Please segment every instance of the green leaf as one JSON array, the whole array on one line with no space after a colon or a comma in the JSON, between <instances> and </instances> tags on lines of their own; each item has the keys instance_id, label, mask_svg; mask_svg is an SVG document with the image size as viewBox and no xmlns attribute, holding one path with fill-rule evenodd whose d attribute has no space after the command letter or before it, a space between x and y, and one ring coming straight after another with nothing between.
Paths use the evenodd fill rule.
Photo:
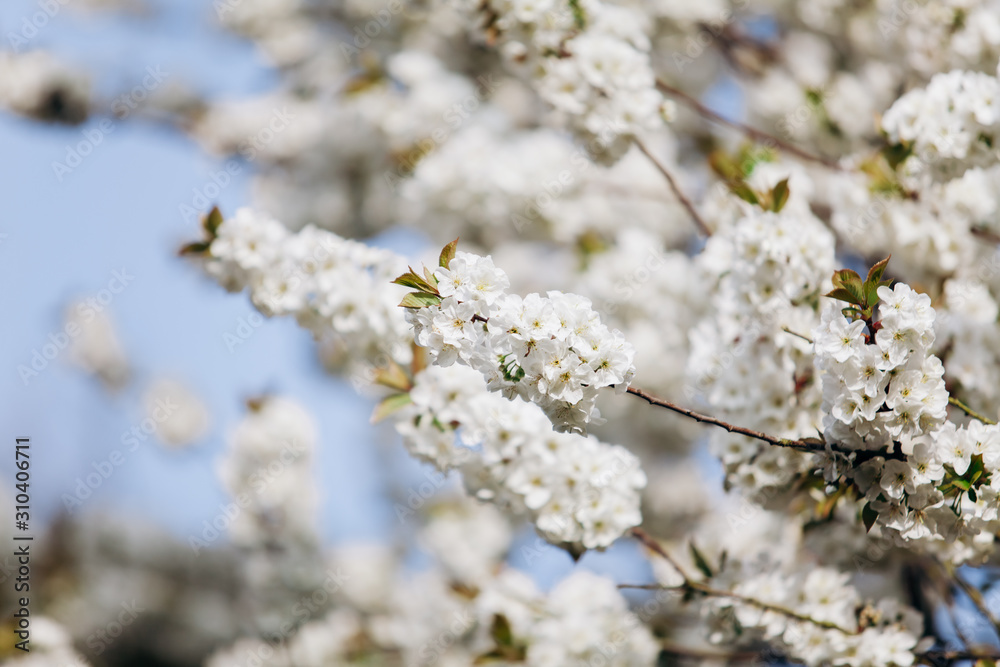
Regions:
<instances>
[{"instance_id":1,"label":"green leaf","mask_svg":"<svg viewBox=\"0 0 1000 667\"><path fill-rule=\"evenodd\" d=\"M786 204L790 194L787 177L785 178L774 187L771 194L772 202L771 207L773 212L780 212Z\"/></svg>"},{"instance_id":2,"label":"green leaf","mask_svg":"<svg viewBox=\"0 0 1000 667\"><path fill-rule=\"evenodd\" d=\"M451 261L456 255L457 244L459 239L457 238L445 246L442 250L439 257L439 266L446 269L449 267Z\"/></svg>"},{"instance_id":3,"label":"green leaf","mask_svg":"<svg viewBox=\"0 0 1000 667\"><path fill-rule=\"evenodd\" d=\"M728 184L731 191L737 196L747 202L754 205L760 205L758 194L742 181L733 181Z\"/></svg>"},{"instance_id":4,"label":"green leaf","mask_svg":"<svg viewBox=\"0 0 1000 667\"><path fill-rule=\"evenodd\" d=\"M423 308L439 304L441 301L441 297L435 294L429 294L425 292L411 292L404 296L399 306L409 308Z\"/></svg>"},{"instance_id":5,"label":"green leaf","mask_svg":"<svg viewBox=\"0 0 1000 667\"><path fill-rule=\"evenodd\" d=\"M491 636L498 646L503 647L512 646L514 640L512 630L508 619L502 614L494 614L490 630Z\"/></svg>"},{"instance_id":6,"label":"green leaf","mask_svg":"<svg viewBox=\"0 0 1000 667\"><path fill-rule=\"evenodd\" d=\"M871 503L866 503L861 512L861 518L866 528L866 532L869 532L874 524L879 514L871 507Z\"/></svg>"},{"instance_id":7,"label":"green leaf","mask_svg":"<svg viewBox=\"0 0 1000 667\"><path fill-rule=\"evenodd\" d=\"M865 288L869 307L872 307L879 302L878 291L879 288L884 286L889 287L892 283L891 279L886 281L874 282L870 283L866 281Z\"/></svg>"},{"instance_id":8,"label":"green leaf","mask_svg":"<svg viewBox=\"0 0 1000 667\"><path fill-rule=\"evenodd\" d=\"M824 296L840 300L857 305L862 305L856 295L842 288L838 288L824 295Z\"/></svg>"},{"instance_id":9,"label":"green leaf","mask_svg":"<svg viewBox=\"0 0 1000 667\"><path fill-rule=\"evenodd\" d=\"M708 158L709 164L713 171L725 181L734 181L742 179L744 175L740 167L733 158L724 151L720 149L709 154Z\"/></svg>"},{"instance_id":10,"label":"green leaf","mask_svg":"<svg viewBox=\"0 0 1000 667\"><path fill-rule=\"evenodd\" d=\"M888 261L891 259L891 255L873 265L869 271L865 282L867 283L880 282L887 266Z\"/></svg>"},{"instance_id":11,"label":"green leaf","mask_svg":"<svg viewBox=\"0 0 1000 667\"><path fill-rule=\"evenodd\" d=\"M437 291L438 280L430 271L427 267L424 267L424 276L428 284L434 285L435 291Z\"/></svg>"},{"instance_id":12,"label":"green leaf","mask_svg":"<svg viewBox=\"0 0 1000 667\"><path fill-rule=\"evenodd\" d=\"M586 26L586 15L578 0L568 0L568 4L571 10L576 27L580 30L583 30Z\"/></svg>"},{"instance_id":13,"label":"green leaf","mask_svg":"<svg viewBox=\"0 0 1000 667\"><path fill-rule=\"evenodd\" d=\"M196 242L183 245L178 252L179 256L198 255L207 253L211 245L211 242Z\"/></svg>"},{"instance_id":14,"label":"green leaf","mask_svg":"<svg viewBox=\"0 0 1000 667\"><path fill-rule=\"evenodd\" d=\"M412 403L409 393L402 393L387 397L378 404L371 415L371 423L375 423L380 421L395 412Z\"/></svg>"},{"instance_id":15,"label":"green leaf","mask_svg":"<svg viewBox=\"0 0 1000 667\"><path fill-rule=\"evenodd\" d=\"M374 373L374 382L400 391L406 392L411 389L411 383L409 378L403 369L395 362L390 360L388 366L376 369Z\"/></svg>"},{"instance_id":16,"label":"green leaf","mask_svg":"<svg viewBox=\"0 0 1000 667\"><path fill-rule=\"evenodd\" d=\"M852 270L848 269L842 269L834 272L832 279L834 290L827 294L827 296L848 302L859 306L863 309L867 307L867 300L862 281L860 276Z\"/></svg>"},{"instance_id":17,"label":"green leaf","mask_svg":"<svg viewBox=\"0 0 1000 667\"><path fill-rule=\"evenodd\" d=\"M698 550L693 540L689 542L690 553L695 564L698 569L706 578L710 578L714 576L712 570L703 554Z\"/></svg>"},{"instance_id":18,"label":"green leaf","mask_svg":"<svg viewBox=\"0 0 1000 667\"><path fill-rule=\"evenodd\" d=\"M862 283L861 276L851 269L842 269L834 272L832 279L834 286L837 287L860 286Z\"/></svg>"},{"instance_id":19,"label":"green leaf","mask_svg":"<svg viewBox=\"0 0 1000 667\"><path fill-rule=\"evenodd\" d=\"M894 170L912 154L913 144L898 143L886 147L881 151L891 169Z\"/></svg>"},{"instance_id":20,"label":"green leaf","mask_svg":"<svg viewBox=\"0 0 1000 667\"><path fill-rule=\"evenodd\" d=\"M224 221L223 215L217 206L214 206L204 218L202 222L202 226L212 239L216 238L218 229Z\"/></svg>"},{"instance_id":21,"label":"green leaf","mask_svg":"<svg viewBox=\"0 0 1000 667\"><path fill-rule=\"evenodd\" d=\"M982 477L985 472L985 467L981 453L971 457L970 465L963 477L973 484L974 484Z\"/></svg>"},{"instance_id":22,"label":"green leaf","mask_svg":"<svg viewBox=\"0 0 1000 667\"><path fill-rule=\"evenodd\" d=\"M408 267L410 271L396 278L392 284L398 284L415 289L421 292L437 295L438 291L436 285L432 284L424 277L416 273L412 267Z\"/></svg>"},{"instance_id":23,"label":"green leaf","mask_svg":"<svg viewBox=\"0 0 1000 667\"><path fill-rule=\"evenodd\" d=\"M393 284L397 284L416 289L421 289L422 279L411 271L401 275L392 281Z\"/></svg>"}]
</instances>

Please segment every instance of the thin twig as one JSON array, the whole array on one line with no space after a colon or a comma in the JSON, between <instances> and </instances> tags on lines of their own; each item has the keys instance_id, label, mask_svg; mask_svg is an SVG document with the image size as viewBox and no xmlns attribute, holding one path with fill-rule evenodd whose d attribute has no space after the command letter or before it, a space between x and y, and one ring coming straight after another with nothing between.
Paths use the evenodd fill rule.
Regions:
<instances>
[{"instance_id":1,"label":"thin twig","mask_svg":"<svg viewBox=\"0 0 1000 667\"><path fill-rule=\"evenodd\" d=\"M619 584L617 588L630 589L677 591L680 592L695 592L710 597L722 597L736 600L759 609L776 613L826 629L836 630L848 635L858 634L856 632L842 627L832 622L813 618L807 615L782 606L743 596L733 592L710 587L696 581L686 581L685 583L674 586L655 584Z\"/></svg>"},{"instance_id":2,"label":"thin twig","mask_svg":"<svg viewBox=\"0 0 1000 667\"><path fill-rule=\"evenodd\" d=\"M669 562L686 583L691 580L684 570L674 558L653 538L641 528L635 527L630 530L631 535L643 543L644 546Z\"/></svg>"},{"instance_id":3,"label":"thin twig","mask_svg":"<svg viewBox=\"0 0 1000 667\"><path fill-rule=\"evenodd\" d=\"M712 110L691 96L658 79L656 83L658 89L667 94L680 100L704 117L719 123L736 129L758 141L769 142L785 151L794 155L804 160L820 164L834 170L845 171L844 167L834 160L813 154L768 133L727 118Z\"/></svg>"},{"instance_id":4,"label":"thin twig","mask_svg":"<svg viewBox=\"0 0 1000 667\"><path fill-rule=\"evenodd\" d=\"M963 591L970 599L984 618L990 622L995 630L999 638L1000 636L1000 621L989 609L981 592L973 586L960 577L953 567L941 563L942 568L949 574L951 578Z\"/></svg>"},{"instance_id":5,"label":"thin twig","mask_svg":"<svg viewBox=\"0 0 1000 667\"><path fill-rule=\"evenodd\" d=\"M666 166L656 158L644 144L641 140L635 137L634 142L641 152L643 152L666 179L674 194L688 213L702 234L706 236L711 236L711 231L688 197L681 191L676 181Z\"/></svg>"},{"instance_id":6,"label":"thin twig","mask_svg":"<svg viewBox=\"0 0 1000 667\"><path fill-rule=\"evenodd\" d=\"M791 330L787 327L782 327L782 330L787 333L802 339L808 343L813 344L813 340L810 338L804 335Z\"/></svg>"},{"instance_id":7,"label":"thin twig","mask_svg":"<svg viewBox=\"0 0 1000 667\"><path fill-rule=\"evenodd\" d=\"M683 583L673 586L658 584L618 584L619 588L650 590L672 590L682 592L693 592L712 597L722 597L737 600L760 609L777 613L805 622L811 623L823 628L837 630L847 634L856 634L856 632L843 628L835 623L816 619L789 608L743 596L733 592L714 588L689 577L674 558L653 538L640 528L634 528L629 532L646 547L669 562L672 566L682 577Z\"/></svg>"},{"instance_id":8,"label":"thin twig","mask_svg":"<svg viewBox=\"0 0 1000 667\"><path fill-rule=\"evenodd\" d=\"M706 415L693 411L652 395L638 388L628 387L627 392L643 399L652 405L663 407L700 422L718 426L730 432L739 434L769 443L776 446L785 447L808 453L823 454L832 451L846 455L855 455L857 460L865 460L876 457L882 457L888 459L905 460L905 455L900 452L891 452L868 450L854 450L834 444L775 437L762 432L734 425L717 418Z\"/></svg>"},{"instance_id":9,"label":"thin twig","mask_svg":"<svg viewBox=\"0 0 1000 667\"><path fill-rule=\"evenodd\" d=\"M996 421L988 418L976 412L957 398L949 396L948 403L957 407L968 415L984 423L991 425L997 425Z\"/></svg>"}]
</instances>

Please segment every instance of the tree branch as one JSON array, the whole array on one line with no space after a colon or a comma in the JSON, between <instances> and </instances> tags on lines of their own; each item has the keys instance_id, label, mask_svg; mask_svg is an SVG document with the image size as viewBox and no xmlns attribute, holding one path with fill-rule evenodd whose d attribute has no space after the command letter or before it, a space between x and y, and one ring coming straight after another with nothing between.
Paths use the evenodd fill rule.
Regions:
<instances>
[{"instance_id":1,"label":"tree branch","mask_svg":"<svg viewBox=\"0 0 1000 667\"><path fill-rule=\"evenodd\" d=\"M939 562L939 564L955 583L970 599L981 614L993 627L999 638L1000 636L1000 621L989 609L981 592L976 588L961 578L953 566Z\"/></svg>"},{"instance_id":2,"label":"tree branch","mask_svg":"<svg viewBox=\"0 0 1000 667\"><path fill-rule=\"evenodd\" d=\"M823 454L833 451L847 456L854 455L856 460L865 460L877 457L889 459L905 460L905 455L900 452L890 452L867 450L854 450L835 444L774 437L762 432L734 425L719 419L693 411L652 395L638 388L628 387L627 392L643 399L652 405L663 407L702 423L710 424L721 427L730 432L739 434L765 442L772 445L790 448L806 453Z\"/></svg>"},{"instance_id":3,"label":"tree branch","mask_svg":"<svg viewBox=\"0 0 1000 667\"><path fill-rule=\"evenodd\" d=\"M636 137L633 142L647 157L666 179L671 189L676 197L687 211L701 233L705 236L711 236L711 231L690 200L681 190L670 172L650 151L641 140Z\"/></svg>"},{"instance_id":4,"label":"tree branch","mask_svg":"<svg viewBox=\"0 0 1000 667\"><path fill-rule=\"evenodd\" d=\"M700 115L708 119L733 128L756 140L773 144L779 148L804 160L820 164L834 170L845 171L844 167L835 161L824 157L812 154L790 143L772 135L739 122L731 120L712 110L696 99L678 89L673 87L658 79L656 83L658 90L678 99L693 109Z\"/></svg>"},{"instance_id":5,"label":"tree branch","mask_svg":"<svg viewBox=\"0 0 1000 667\"><path fill-rule=\"evenodd\" d=\"M998 423L974 411L968 406L958 399L952 396L949 396L948 403L957 407L968 415L986 424L995 425Z\"/></svg>"},{"instance_id":6,"label":"tree branch","mask_svg":"<svg viewBox=\"0 0 1000 667\"><path fill-rule=\"evenodd\" d=\"M722 597L736 600L763 610L778 613L797 620L810 623L826 629L837 630L845 634L854 635L856 631L845 629L835 623L816 619L789 608L743 596L734 592L714 588L687 576L677 562L659 543L640 528L634 528L629 532L646 547L669 562L683 578L683 583L675 586L670 586L659 584L618 584L619 588L650 590L673 590L681 592L696 593L711 597Z\"/></svg>"}]
</instances>

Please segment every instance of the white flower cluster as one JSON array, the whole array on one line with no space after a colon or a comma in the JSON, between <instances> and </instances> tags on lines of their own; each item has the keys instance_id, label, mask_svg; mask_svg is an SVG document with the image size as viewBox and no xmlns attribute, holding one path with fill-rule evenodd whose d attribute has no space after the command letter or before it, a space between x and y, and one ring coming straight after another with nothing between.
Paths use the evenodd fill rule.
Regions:
<instances>
[{"instance_id":1,"label":"white flower cluster","mask_svg":"<svg viewBox=\"0 0 1000 667\"><path fill-rule=\"evenodd\" d=\"M396 425L411 455L434 464L439 470L459 469L469 493L517 513L528 512L539 533L551 542L579 554L585 549L603 549L641 521L640 492L647 482L636 457L623 447L604 444L592 437L556 432L540 409L517 398L511 401L487 391L481 375L470 369L454 365L448 368L430 367L418 375L410 394L413 404Z\"/></svg>"},{"instance_id":2,"label":"white flower cluster","mask_svg":"<svg viewBox=\"0 0 1000 667\"><path fill-rule=\"evenodd\" d=\"M815 331L815 345L818 367L823 369L824 428L826 440L855 449L892 451L894 442L902 441L905 447L909 439L934 430L944 423L948 401L943 379L943 366L937 357L928 353L934 341L934 313L927 295L917 293L903 283L897 283L894 288L878 287L880 320L867 323L862 319L850 319L841 312L842 302L831 303L825 308L821 325ZM868 328L870 323L875 327L874 336Z\"/></svg>"},{"instance_id":3,"label":"white flower cluster","mask_svg":"<svg viewBox=\"0 0 1000 667\"><path fill-rule=\"evenodd\" d=\"M35 50L22 53L8 52L0 53L0 107L36 120L76 124L85 120L89 112L91 92L89 80L86 75L64 64L48 51Z\"/></svg>"},{"instance_id":4,"label":"white flower cluster","mask_svg":"<svg viewBox=\"0 0 1000 667\"><path fill-rule=\"evenodd\" d=\"M739 597L714 597L707 605L712 640L716 642L759 639L784 647L792 658L809 666L830 665L850 667L874 666L885 667L907 667L914 662L914 651L922 630L922 618L918 612L900 605L891 599L882 600L877 606L863 605L855 588L849 584L849 575L824 567L804 568L791 572L778 568L750 576L729 577L725 572L713 581L713 585L734 579L725 587ZM740 597L793 612L809 621L739 599Z\"/></svg>"},{"instance_id":5,"label":"white flower cluster","mask_svg":"<svg viewBox=\"0 0 1000 667\"><path fill-rule=\"evenodd\" d=\"M952 275L964 265L974 263L984 246L969 230L974 227L996 230L999 225L997 200L994 195L1000 182L1000 169L995 167L988 170L970 169L960 178L947 182L919 183L921 176L913 175L913 190L921 192L918 200L891 192L874 191L869 177L862 173L845 173L828 176L824 191L826 201L832 210L831 222L838 235L865 257L892 255L894 273L902 279L916 283L939 280ZM900 178L908 181L912 177L903 173Z\"/></svg>"},{"instance_id":6,"label":"white flower cluster","mask_svg":"<svg viewBox=\"0 0 1000 667\"><path fill-rule=\"evenodd\" d=\"M988 288L979 278L969 279L951 279L944 283L944 311L939 310L936 325L940 346L942 338L948 349L946 361L945 376L949 382L957 383L967 395L975 396L977 404L985 409L992 406L995 417L1000 401L1000 330L996 325L1000 311L1000 307ZM984 275L989 275L989 271L983 271ZM988 270L989 265L982 266Z\"/></svg>"},{"instance_id":7,"label":"white flower cluster","mask_svg":"<svg viewBox=\"0 0 1000 667\"><path fill-rule=\"evenodd\" d=\"M495 576L485 581L473 600L461 600L437 572L429 572L399 583L392 594L390 612L372 620L372 634L379 643L402 650L405 664L423 667L476 664L475 656L506 657L506 661L533 667L605 664L621 667L653 667L659 648L651 633L628 608L627 603L611 580L584 570L577 570L560 582L546 595L540 593L528 575L505 567ZM491 631L499 622L510 628L509 638Z\"/></svg>"},{"instance_id":8,"label":"white flower cluster","mask_svg":"<svg viewBox=\"0 0 1000 667\"><path fill-rule=\"evenodd\" d=\"M202 400L185 385L175 380L161 378L148 387L143 398L147 415L156 425L155 437L169 447L184 447L203 437L209 427L210 419L208 411Z\"/></svg>"},{"instance_id":9,"label":"white flower cluster","mask_svg":"<svg viewBox=\"0 0 1000 667\"><path fill-rule=\"evenodd\" d=\"M1000 81L995 77L982 73L957 70L935 75L925 88L912 90L901 97L884 114L882 124L891 141L911 145L918 164L906 166L911 170L929 168L931 174L950 178L960 174L970 167L991 165L997 162L997 144L1000 139Z\"/></svg>"},{"instance_id":10,"label":"white flower cluster","mask_svg":"<svg viewBox=\"0 0 1000 667\"><path fill-rule=\"evenodd\" d=\"M949 422L930 434L914 438L905 460L876 458L863 463L851 473L855 483L876 516L877 529L898 546L930 552L945 560L956 563L980 563L994 553L994 536L1000 528L1000 474L1000 426L989 425L975 420L960 428Z\"/></svg>"},{"instance_id":11,"label":"white flower cluster","mask_svg":"<svg viewBox=\"0 0 1000 667\"><path fill-rule=\"evenodd\" d=\"M529 642L525 664L531 667L543 667L551 665L588 665L607 664L622 667L654 665L660 648L651 633L629 609L626 602L611 580L584 570L576 570L552 589L541 608L526 619L525 635Z\"/></svg>"},{"instance_id":12,"label":"white flower cluster","mask_svg":"<svg viewBox=\"0 0 1000 667\"><path fill-rule=\"evenodd\" d=\"M397 308L403 290L389 283L405 268L405 260L394 253L342 238L330 232L308 226L293 235L281 223L243 207L219 225L209 248L205 270L230 291L248 289L254 305L267 316L292 315L321 342L332 342L337 352L336 359L357 373L383 364L386 356L401 364L407 364L411 357L411 337L408 326ZM232 346L243 342L231 335L226 344Z\"/></svg>"},{"instance_id":13,"label":"white flower cluster","mask_svg":"<svg viewBox=\"0 0 1000 667\"><path fill-rule=\"evenodd\" d=\"M617 330L608 330L585 297L553 291L544 297L534 293L524 297L505 293L510 283L505 273L494 266L491 258L459 252L446 267L433 272L442 301L432 306L408 309L408 320L414 325L416 344L428 348L437 365L447 366L457 361L475 368L486 377L490 390L502 392L507 397L520 396L541 406L558 430L585 431L586 424L600 422L595 404L600 389L611 386L623 393L634 374L634 350Z\"/></svg>"},{"instance_id":14,"label":"white flower cluster","mask_svg":"<svg viewBox=\"0 0 1000 667\"><path fill-rule=\"evenodd\" d=\"M875 456L846 472L862 493L881 530L901 546L925 548L957 563L984 558L989 554L1000 522L1000 474L1000 426L984 424L976 419L961 428L945 420L949 397L943 379L944 365L928 351L934 340L934 318L929 298L898 282L893 289L878 287L880 320L849 320L834 305L824 312L823 324L816 330L817 363L823 370L825 440L848 448L885 452L896 456ZM827 475L837 474L836 461L832 461Z\"/></svg>"},{"instance_id":15,"label":"white flower cluster","mask_svg":"<svg viewBox=\"0 0 1000 667\"><path fill-rule=\"evenodd\" d=\"M493 0L486 6L497 15L495 26L507 40L502 51L512 61L525 64L532 74L539 77L535 85L540 95L556 109L572 119L571 127L587 139L595 139L604 145L614 160L620 157L633 134L642 129L654 128L673 115L673 106L664 100L656 87L655 77L649 61L650 44L641 14L632 9L603 3L598 0Z\"/></svg>"},{"instance_id":16,"label":"white flower cluster","mask_svg":"<svg viewBox=\"0 0 1000 667\"><path fill-rule=\"evenodd\" d=\"M110 315L109 311L98 303L96 299L88 299L76 303L67 309L65 320L65 331L76 332L70 339L68 351L68 360L74 365L86 372L97 376L108 389L117 391L126 385L132 373L128 357Z\"/></svg>"},{"instance_id":17,"label":"white flower cluster","mask_svg":"<svg viewBox=\"0 0 1000 667\"><path fill-rule=\"evenodd\" d=\"M574 198L582 184L574 174L592 167L583 153L574 147L569 137L554 131L541 129L523 132L498 134L492 127L476 125L462 130L443 146L419 161L411 179L402 184L401 214L414 223L433 217L438 238L454 238L460 234L465 241L480 238L490 242L524 232L534 237L545 235L554 220L552 214L564 198ZM486 160L476 159L484 154L490 157ZM569 176L559 182L560 173Z\"/></svg>"},{"instance_id":18,"label":"white flower cluster","mask_svg":"<svg viewBox=\"0 0 1000 667\"><path fill-rule=\"evenodd\" d=\"M316 484L313 475L312 458L317 438L316 427L310 415L296 403L282 398L266 397L248 402L249 411L229 438L227 455L219 464L219 475L227 491L239 507L234 516L225 515L216 518L226 524L231 538L237 544L252 546L277 541L310 541L315 535Z\"/></svg>"},{"instance_id":19,"label":"white flower cluster","mask_svg":"<svg viewBox=\"0 0 1000 667\"><path fill-rule=\"evenodd\" d=\"M561 246L574 247L589 235L609 239L624 232L641 233L656 237L656 243L680 244L693 230L684 210L663 191L662 176L639 151L631 151L610 167L594 164L586 147L576 145L566 133L547 128L498 130L492 124L482 123L463 128L444 144L419 161L411 177L402 183L399 216L406 222L419 227L422 221L434 219L433 237L442 243L461 235L462 241L492 247L495 259L499 254L498 243L515 241L510 245L523 255L526 250L523 240L550 240ZM509 266L509 275L520 275ZM630 220L623 231L622 220Z\"/></svg>"},{"instance_id":20,"label":"white flower cluster","mask_svg":"<svg viewBox=\"0 0 1000 667\"><path fill-rule=\"evenodd\" d=\"M789 332L805 335L817 322L815 303L834 266L834 239L799 198L808 182L796 177L791 178L791 199L779 214L740 204L734 222L723 221L697 260L706 285L716 284L708 316L689 332L691 353L687 361L687 398L700 397L717 417L781 437L803 437L813 435L819 419L820 391L813 377L813 361L809 342ZM787 448L770 447L740 435L717 431L710 433L710 447L725 465L730 481L749 491L784 488L811 464L808 457ZM777 169L763 183L768 190L784 172ZM763 171L767 165L759 165L754 169Z\"/></svg>"},{"instance_id":21,"label":"white flower cluster","mask_svg":"<svg viewBox=\"0 0 1000 667\"><path fill-rule=\"evenodd\" d=\"M651 633L632 612L611 579L578 569L543 594L526 574L502 563L510 547L510 529L494 508L469 500L449 499L429 507L417 541L430 546L431 566L416 573L389 546L356 544L338 547L328 563L327 588L334 606L312 616L296 630L283 632L280 644L270 646L262 639L243 639L216 653L208 663L211 667L238 667L251 655L267 660L267 665L308 667L376 661L387 652L393 653L390 663L424 667L459 667L506 658L506 662L531 666L605 664L627 667L652 667L659 649ZM294 608L303 612L312 608L308 603Z\"/></svg>"}]
</instances>

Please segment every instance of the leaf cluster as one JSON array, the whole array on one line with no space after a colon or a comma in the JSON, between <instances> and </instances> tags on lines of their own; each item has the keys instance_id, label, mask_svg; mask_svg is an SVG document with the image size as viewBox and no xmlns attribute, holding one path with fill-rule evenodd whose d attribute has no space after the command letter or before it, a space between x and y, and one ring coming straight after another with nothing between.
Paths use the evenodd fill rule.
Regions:
<instances>
[{"instance_id":1,"label":"leaf cluster","mask_svg":"<svg viewBox=\"0 0 1000 667\"><path fill-rule=\"evenodd\" d=\"M733 194L751 204L759 206L766 211L780 212L787 202L789 195L788 178L784 179L775 185L770 191L760 192L750 187L746 180L758 162L769 161L769 155L761 150L744 147L735 155L730 155L721 150L713 151L709 157L709 163L713 170L723 181Z\"/></svg>"},{"instance_id":2,"label":"leaf cluster","mask_svg":"<svg viewBox=\"0 0 1000 667\"><path fill-rule=\"evenodd\" d=\"M218 237L218 229L225 220L217 205L201 218L201 225L205 235L204 240L186 244L180 249L178 254L182 256L195 255L207 255L212 242Z\"/></svg>"},{"instance_id":3,"label":"leaf cluster","mask_svg":"<svg viewBox=\"0 0 1000 667\"><path fill-rule=\"evenodd\" d=\"M423 267L423 275L417 273L412 267L408 267L409 271L396 278L392 283L406 286L416 291L406 294L399 306L409 308L423 308L441 303L441 297L437 286L439 281L427 267ZM447 269L451 261L455 257L458 240L457 238L443 248L439 256L439 266Z\"/></svg>"},{"instance_id":4,"label":"leaf cluster","mask_svg":"<svg viewBox=\"0 0 1000 667\"><path fill-rule=\"evenodd\" d=\"M845 315L852 314L863 319L870 321L873 316L874 310L879 300L877 292L879 287L891 285L892 280L882 280L890 256L876 263L869 271L867 277L863 280L858 273L849 269L842 269L834 272L832 279L834 289L823 296L847 302L849 306L843 309Z\"/></svg>"}]
</instances>

